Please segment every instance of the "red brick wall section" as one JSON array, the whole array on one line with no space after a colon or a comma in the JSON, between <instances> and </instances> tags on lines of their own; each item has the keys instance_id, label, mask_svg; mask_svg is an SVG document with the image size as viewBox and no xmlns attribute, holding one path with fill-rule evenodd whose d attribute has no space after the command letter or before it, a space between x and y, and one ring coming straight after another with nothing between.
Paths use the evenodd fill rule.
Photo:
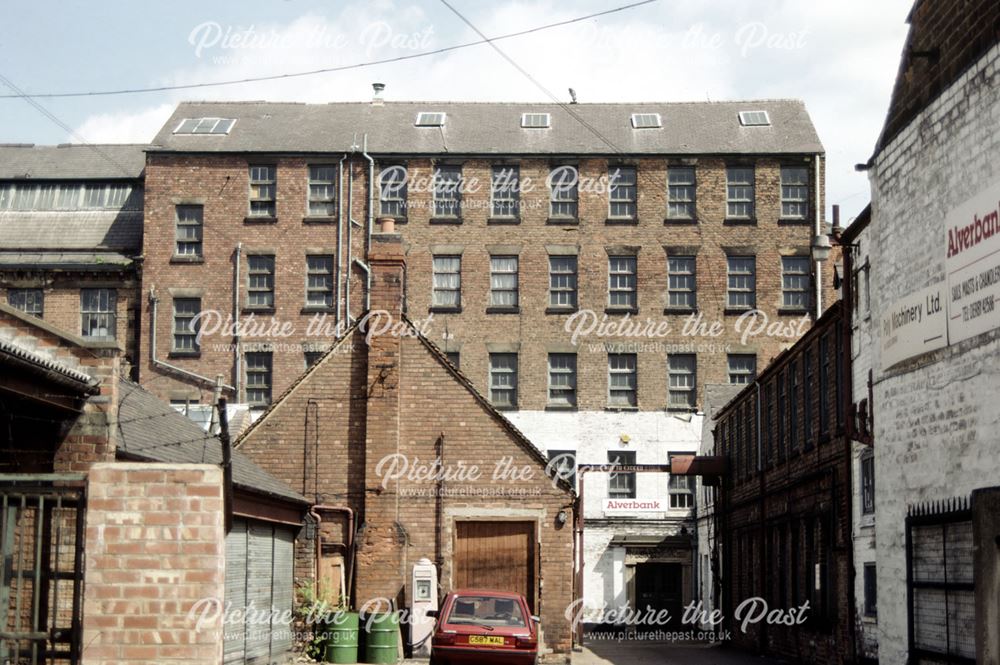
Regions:
<instances>
[{"instance_id":1,"label":"red brick wall section","mask_svg":"<svg viewBox=\"0 0 1000 665\"><path fill-rule=\"evenodd\" d=\"M83 665L100 665L125 662L133 664L198 663L217 665L222 657L221 613L215 621L205 620L200 630L196 630L197 618L188 614L201 598L224 598L224 525L221 469L210 465L115 463L94 465L89 473L83 630Z\"/></svg>"}]
</instances>

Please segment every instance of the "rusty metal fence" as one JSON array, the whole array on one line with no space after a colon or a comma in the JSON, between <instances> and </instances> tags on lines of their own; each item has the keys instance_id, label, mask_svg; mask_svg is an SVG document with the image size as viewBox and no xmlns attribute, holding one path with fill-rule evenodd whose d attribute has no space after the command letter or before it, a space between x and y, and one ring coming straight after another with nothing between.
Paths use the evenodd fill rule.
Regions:
<instances>
[{"instance_id":1,"label":"rusty metal fence","mask_svg":"<svg viewBox=\"0 0 1000 665\"><path fill-rule=\"evenodd\" d=\"M74 664L80 661L85 497L84 476L66 474L20 475L0 475L0 665L63 663Z\"/></svg>"}]
</instances>

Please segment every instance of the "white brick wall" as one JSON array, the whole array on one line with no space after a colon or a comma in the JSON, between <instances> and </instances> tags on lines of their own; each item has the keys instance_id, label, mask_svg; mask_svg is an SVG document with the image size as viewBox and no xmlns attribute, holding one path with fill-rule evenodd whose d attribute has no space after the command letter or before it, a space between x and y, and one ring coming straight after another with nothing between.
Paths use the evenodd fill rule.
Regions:
<instances>
[{"instance_id":1,"label":"white brick wall","mask_svg":"<svg viewBox=\"0 0 1000 665\"><path fill-rule=\"evenodd\" d=\"M879 657L882 664L906 663L907 648L906 570L904 542L906 506L920 501L968 495L973 489L1000 484L1000 458L997 454L1000 420L996 399L1000 376L1000 330L937 352L884 374L878 371L878 341L871 345L875 376L876 515L879 601ZM937 99L879 154L871 173L873 219L872 223L873 313L884 312L892 302L912 292L945 279L946 213L995 179L1000 143L1000 77L997 72L1000 52L999 44Z\"/></svg>"}]
</instances>

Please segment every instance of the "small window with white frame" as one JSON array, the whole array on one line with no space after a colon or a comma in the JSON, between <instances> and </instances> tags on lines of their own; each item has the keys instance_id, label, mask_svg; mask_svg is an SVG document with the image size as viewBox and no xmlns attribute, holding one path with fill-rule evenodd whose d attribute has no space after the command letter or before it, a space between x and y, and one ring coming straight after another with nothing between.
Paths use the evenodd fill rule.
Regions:
<instances>
[{"instance_id":1,"label":"small window with white frame","mask_svg":"<svg viewBox=\"0 0 1000 665\"><path fill-rule=\"evenodd\" d=\"M754 167L736 166L727 168L727 219L734 220L753 220L755 213L755 172Z\"/></svg>"},{"instance_id":2,"label":"small window with white frame","mask_svg":"<svg viewBox=\"0 0 1000 665\"><path fill-rule=\"evenodd\" d=\"M248 255L248 279L247 302L248 308L266 310L273 309L275 302L275 257L271 255Z\"/></svg>"},{"instance_id":3,"label":"small window with white frame","mask_svg":"<svg viewBox=\"0 0 1000 665\"><path fill-rule=\"evenodd\" d=\"M608 308L633 311L637 309L637 257L633 255L614 255L609 257L609 289Z\"/></svg>"},{"instance_id":4,"label":"small window with white frame","mask_svg":"<svg viewBox=\"0 0 1000 665\"><path fill-rule=\"evenodd\" d=\"M608 463L609 467L608 478L609 483L608 490L609 498L623 499L636 497L636 472L620 470L624 467L632 467L636 465L636 451L608 450Z\"/></svg>"},{"instance_id":5,"label":"small window with white frame","mask_svg":"<svg viewBox=\"0 0 1000 665\"><path fill-rule=\"evenodd\" d=\"M200 351L199 338L199 315L201 311L201 300L197 298L173 298L174 315L173 340L172 352L176 354L196 354Z\"/></svg>"},{"instance_id":6,"label":"small window with white frame","mask_svg":"<svg viewBox=\"0 0 1000 665\"><path fill-rule=\"evenodd\" d=\"M667 258L668 298L667 308L672 309L690 311L697 309L696 256L669 255Z\"/></svg>"},{"instance_id":7,"label":"small window with white frame","mask_svg":"<svg viewBox=\"0 0 1000 665\"><path fill-rule=\"evenodd\" d=\"M433 256L432 293L432 307L440 308L457 309L461 307L461 256Z\"/></svg>"},{"instance_id":8,"label":"small window with white frame","mask_svg":"<svg viewBox=\"0 0 1000 665\"><path fill-rule=\"evenodd\" d=\"M182 257L200 258L203 254L203 225L204 205L197 205L184 204L175 206L175 256Z\"/></svg>"},{"instance_id":9,"label":"small window with white frame","mask_svg":"<svg viewBox=\"0 0 1000 665\"><path fill-rule=\"evenodd\" d=\"M609 406L620 408L632 408L637 407L637 354L621 353L608 353L608 360L608 396Z\"/></svg>"},{"instance_id":10,"label":"small window with white frame","mask_svg":"<svg viewBox=\"0 0 1000 665\"><path fill-rule=\"evenodd\" d=\"M246 399L251 408L264 408L270 405L272 398L273 371L272 356L270 351L245 352L246 394Z\"/></svg>"},{"instance_id":11,"label":"small window with white frame","mask_svg":"<svg viewBox=\"0 0 1000 665\"><path fill-rule=\"evenodd\" d=\"M697 362L695 354L668 354L667 359L668 381L668 409L690 410L696 408L697 398Z\"/></svg>"},{"instance_id":12,"label":"small window with white frame","mask_svg":"<svg viewBox=\"0 0 1000 665\"><path fill-rule=\"evenodd\" d=\"M662 127L661 117L659 113L635 113L631 115L631 124L634 129L653 129Z\"/></svg>"},{"instance_id":13,"label":"small window with white frame","mask_svg":"<svg viewBox=\"0 0 1000 665\"><path fill-rule=\"evenodd\" d=\"M670 474L668 484L669 488L669 505L671 509L691 509L694 505L694 498L693 491L695 484L692 476Z\"/></svg>"},{"instance_id":14,"label":"small window with white frame","mask_svg":"<svg viewBox=\"0 0 1000 665\"><path fill-rule=\"evenodd\" d=\"M435 168L433 180L433 216L440 218L457 218L461 216L461 194L462 172L461 166L453 165L440 165Z\"/></svg>"},{"instance_id":15,"label":"small window with white frame","mask_svg":"<svg viewBox=\"0 0 1000 665\"><path fill-rule=\"evenodd\" d=\"M517 218L520 212L519 166L514 166L499 165L492 167L491 192L491 213L493 218Z\"/></svg>"},{"instance_id":16,"label":"small window with white frame","mask_svg":"<svg viewBox=\"0 0 1000 665\"><path fill-rule=\"evenodd\" d=\"M694 221L696 217L696 172L694 166L670 166L667 171L668 185L667 208L667 220Z\"/></svg>"},{"instance_id":17,"label":"small window with white frame","mask_svg":"<svg viewBox=\"0 0 1000 665\"><path fill-rule=\"evenodd\" d=\"M549 259L549 308L556 309L576 310L578 301L577 284L578 258L574 255L551 255Z\"/></svg>"},{"instance_id":18,"label":"small window with white frame","mask_svg":"<svg viewBox=\"0 0 1000 665\"><path fill-rule=\"evenodd\" d=\"M44 311L44 297L43 290L39 288L14 288L8 290L7 297L10 306L23 312L39 318L43 317Z\"/></svg>"},{"instance_id":19,"label":"small window with white frame","mask_svg":"<svg viewBox=\"0 0 1000 665\"><path fill-rule=\"evenodd\" d=\"M517 256L490 256L490 308L513 309L518 307L518 265L519 261Z\"/></svg>"},{"instance_id":20,"label":"small window with white frame","mask_svg":"<svg viewBox=\"0 0 1000 665\"><path fill-rule=\"evenodd\" d=\"M756 355L752 354L728 354L727 359L729 382L732 385L743 385L752 383L756 376Z\"/></svg>"},{"instance_id":21,"label":"small window with white frame","mask_svg":"<svg viewBox=\"0 0 1000 665\"><path fill-rule=\"evenodd\" d=\"M576 384L577 378L577 357L575 353L549 353L548 358L548 405L555 407L575 407L577 402Z\"/></svg>"},{"instance_id":22,"label":"small window with white frame","mask_svg":"<svg viewBox=\"0 0 1000 665\"><path fill-rule=\"evenodd\" d=\"M810 303L810 258L806 256L788 256L781 258L782 274L782 308L787 310L802 311L807 311Z\"/></svg>"},{"instance_id":23,"label":"small window with white frame","mask_svg":"<svg viewBox=\"0 0 1000 665\"><path fill-rule=\"evenodd\" d=\"M516 353L489 353L489 380L490 400L494 407L506 409L515 409L517 405L518 365L518 358Z\"/></svg>"},{"instance_id":24,"label":"small window with white frame","mask_svg":"<svg viewBox=\"0 0 1000 665\"><path fill-rule=\"evenodd\" d=\"M408 181L408 174L407 167L401 164L389 164L382 167L379 176L380 198L380 215L404 221L407 216Z\"/></svg>"},{"instance_id":25,"label":"small window with white frame","mask_svg":"<svg viewBox=\"0 0 1000 665\"><path fill-rule=\"evenodd\" d=\"M781 218L788 220L807 220L809 207L809 170L805 167L782 166L780 170L781 184Z\"/></svg>"},{"instance_id":26,"label":"small window with white frame","mask_svg":"<svg viewBox=\"0 0 1000 665\"><path fill-rule=\"evenodd\" d=\"M334 303L334 280L333 275L334 257L329 255L307 255L306 308L332 308Z\"/></svg>"},{"instance_id":27,"label":"small window with white frame","mask_svg":"<svg viewBox=\"0 0 1000 665\"><path fill-rule=\"evenodd\" d=\"M337 167L330 165L309 165L309 172L307 212L309 217L333 217L336 212L336 203Z\"/></svg>"},{"instance_id":28,"label":"small window with white frame","mask_svg":"<svg viewBox=\"0 0 1000 665\"><path fill-rule=\"evenodd\" d=\"M575 166L563 165L552 169L548 178L550 194L550 218L566 220L576 220L578 216L578 197L579 175Z\"/></svg>"},{"instance_id":29,"label":"small window with white frame","mask_svg":"<svg viewBox=\"0 0 1000 665\"><path fill-rule=\"evenodd\" d=\"M276 168L272 165L250 165L249 170L250 185L249 196L249 217L273 218L276 216Z\"/></svg>"},{"instance_id":30,"label":"small window with white frame","mask_svg":"<svg viewBox=\"0 0 1000 665\"><path fill-rule=\"evenodd\" d=\"M86 288L81 290L81 302L82 336L87 339L106 340L114 340L116 336L117 318L117 294L115 289L103 288Z\"/></svg>"},{"instance_id":31,"label":"small window with white frame","mask_svg":"<svg viewBox=\"0 0 1000 665\"><path fill-rule=\"evenodd\" d=\"M551 115L547 113L528 112L530 113L523 113L521 119L521 128L538 129L546 129L551 127Z\"/></svg>"},{"instance_id":32,"label":"small window with white frame","mask_svg":"<svg viewBox=\"0 0 1000 665\"><path fill-rule=\"evenodd\" d=\"M616 220L635 220L637 215L637 172L635 167L625 166L609 167L608 173L609 185L609 219Z\"/></svg>"},{"instance_id":33,"label":"small window with white frame","mask_svg":"<svg viewBox=\"0 0 1000 665\"><path fill-rule=\"evenodd\" d=\"M750 310L756 308L756 261L754 256L727 256L727 309L740 310Z\"/></svg>"}]
</instances>

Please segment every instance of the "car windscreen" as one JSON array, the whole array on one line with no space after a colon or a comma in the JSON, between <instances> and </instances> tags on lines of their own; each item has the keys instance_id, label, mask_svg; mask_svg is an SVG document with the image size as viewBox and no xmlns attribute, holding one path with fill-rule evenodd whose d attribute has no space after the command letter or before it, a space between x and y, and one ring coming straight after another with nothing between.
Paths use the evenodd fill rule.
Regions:
<instances>
[{"instance_id":1,"label":"car windscreen","mask_svg":"<svg viewBox=\"0 0 1000 665\"><path fill-rule=\"evenodd\" d=\"M481 595L474 596L460 596L455 598L446 622L453 624L464 624L497 627L525 627L526 623L518 599Z\"/></svg>"}]
</instances>

